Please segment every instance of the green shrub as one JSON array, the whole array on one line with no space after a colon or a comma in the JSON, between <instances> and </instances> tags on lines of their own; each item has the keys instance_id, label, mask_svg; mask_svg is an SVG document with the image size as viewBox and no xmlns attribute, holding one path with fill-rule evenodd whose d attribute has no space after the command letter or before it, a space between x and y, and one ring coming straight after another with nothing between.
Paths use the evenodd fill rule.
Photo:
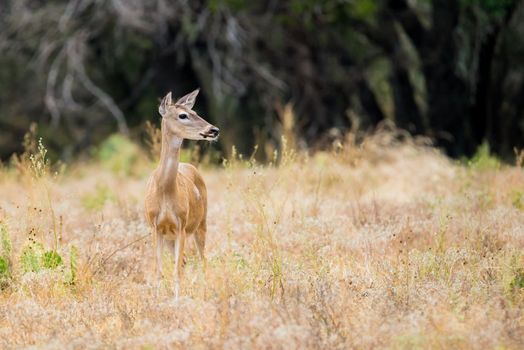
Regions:
<instances>
[{"instance_id":1,"label":"green shrub","mask_svg":"<svg viewBox=\"0 0 524 350\"><path fill-rule=\"evenodd\" d=\"M114 195L109 187L103 184L97 184L94 192L85 194L82 198L82 202L83 206L87 209L96 211L102 209L106 202L116 200Z\"/></svg>"},{"instance_id":2,"label":"green shrub","mask_svg":"<svg viewBox=\"0 0 524 350\"><path fill-rule=\"evenodd\" d=\"M4 223L0 222L0 243L1 245L0 254L5 257L9 257L11 253L12 249L12 247L10 239L8 233L7 227Z\"/></svg>"},{"instance_id":3,"label":"green shrub","mask_svg":"<svg viewBox=\"0 0 524 350\"><path fill-rule=\"evenodd\" d=\"M0 257L0 281L4 279L9 277L9 264L8 260L1 256Z\"/></svg>"},{"instance_id":4,"label":"green shrub","mask_svg":"<svg viewBox=\"0 0 524 350\"><path fill-rule=\"evenodd\" d=\"M515 273L514 277L511 281L509 286L511 291L514 292L524 289L524 269L518 269Z\"/></svg>"},{"instance_id":5,"label":"green shrub","mask_svg":"<svg viewBox=\"0 0 524 350\"><path fill-rule=\"evenodd\" d=\"M46 251L43 255L41 261L42 267L46 269L54 269L63 264L62 259L62 258L56 251L50 250L51 251Z\"/></svg>"},{"instance_id":6,"label":"green shrub","mask_svg":"<svg viewBox=\"0 0 524 350\"><path fill-rule=\"evenodd\" d=\"M524 209L524 195L522 192L518 191L512 191L510 195L511 195L511 200L513 207L514 207L520 210Z\"/></svg>"},{"instance_id":7,"label":"green shrub","mask_svg":"<svg viewBox=\"0 0 524 350\"><path fill-rule=\"evenodd\" d=\"M44 252L44 248L42 244L31 239L30 243L23 248L21 253L20 260L21 266L24 273L31 272L37 272L41 270L40 259Z\"/></svg>"},{"instance_id":8,"label":"green shrub","mask_svg":"<svg viewBox=\"0 0 524 350\"><path fill-rule=\"evenodd\" d=\"M20 262L24 273L31 272L38 272L44 269L54 269L63 264L62 258L56 250L48 250L46 251L42 243L30 239L30 243L25 246L22 251L20 258Z\"/></svg>"},{"instance_id":9,"label":"green shrub","mask_svg":"<svg viewBox=\"0 0 524 350\"><path fill-rule=\"evenodd\" d=\"M76 283L77 275L77 258L78 252L77 254L77 249L75 246L71 246L70 251L70 269L69 274L67 278L67 283L73 285Z\"/></svg>"},{"instance_id":10,"label":"green shrub","mask_svg":"<svg viewBox=\"0 0 524 350\"><path fill-rule=\"evenodd\" d=\"M12 274L11 269L11 257L12 247L10 239L8 233L7 227L4 223L0 222L0 289L2 289L7 285L10 278Z\"/></svg>"},{"instance_id":11,"label":"green shrub","mask_svg":"<svg viewBox=\"0 0 524 350\"><path fill-rule=\"evenodd\" d=\"M112 135L100 145L97 156L104 167L115 173L125 175L129 175L133 173L140 159L140 150L138 146L125 137L119 134Z\"/></svg>"},{"instance_id":12,"label":"green shrub","mask_svg":"<svg viewBox=\"0 0 524 350\"><path fill-rule=\"evenodd\" d=\"M477 149L474 155L467 163L469 167L478 170L495 170L500 168L501 163L499 159L493 155L491 153L489 144L487 142L483 142Z\"/></svg>"}]
</instances>

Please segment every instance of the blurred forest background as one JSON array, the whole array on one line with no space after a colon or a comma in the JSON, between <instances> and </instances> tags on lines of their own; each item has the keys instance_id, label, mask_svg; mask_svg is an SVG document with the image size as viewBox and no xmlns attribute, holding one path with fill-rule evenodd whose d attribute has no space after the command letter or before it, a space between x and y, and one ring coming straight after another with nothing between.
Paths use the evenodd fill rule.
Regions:
<instances>
[{"instance_id":1,"label":"blurred forest background","mask_svg":"<svg viewBox=\"0 0 524 350\"><path fill-rule=\"evenodd\" d=\"M469 156L485 141L501 156L513 155L513 147L524 147L524 5L520 0L109 0L1 0L0 5L0 159L6 159L13 153L21 150L23 137L32 121L39 123L39 131L56 156L67 159L96 145L117 130L141 139L146 121L158 122L158 99L171 90L176 97L201 87L196 109L201 115L221 128L222 134L218 147L227 153L234 144L242 152L249 153L255 144L278 146L283 130L282 110L289 101L298 119L293 127L303 147L326 147L347 130L371 130L386 119L416 135L428 136L452 157Z\"/></svg>"}]
</instances>

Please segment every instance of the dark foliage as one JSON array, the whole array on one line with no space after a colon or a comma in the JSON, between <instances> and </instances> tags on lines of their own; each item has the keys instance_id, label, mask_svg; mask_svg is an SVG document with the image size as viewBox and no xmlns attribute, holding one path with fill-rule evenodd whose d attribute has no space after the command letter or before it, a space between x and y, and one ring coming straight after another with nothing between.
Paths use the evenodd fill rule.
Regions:
<instances>
[{"instance_id":1,"label":"dark foliage","mask_svg":"<svg viewBox=\"0 0 524 350\"><path fill-rule=\"evenodd\" d=\"M430 136L452 156L470 155L485 140L501 155L512 154L513 147L524 147L524 5L518 0L290 0L286 1L206 0L199 1L163 0L57 0L53 1L6 0L0 9L0 158L6 158L21 147L21 140L31 121L39 122L41 132L53 149L66 158L96 144L116 130L139 135L146 120L156 121L158 99L170 90L179 96L197 87L203 88L196 109L223 130L220 146L227 152L234 143L245 153L256 143L277 143L280 135L276 106L292 101L298 119L296 132L308 146L319 146L334 127L343 130L356 126L368 130L387 118L412 133Z\"/></svg>"}]
</instances>

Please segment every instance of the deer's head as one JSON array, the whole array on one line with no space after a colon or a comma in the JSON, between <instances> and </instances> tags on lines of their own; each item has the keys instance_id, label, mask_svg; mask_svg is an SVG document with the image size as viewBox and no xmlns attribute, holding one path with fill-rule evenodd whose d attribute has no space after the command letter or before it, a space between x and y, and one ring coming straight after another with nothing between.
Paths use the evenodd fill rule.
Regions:
<instances>
[{"instance_id":1,"label":"deer's head","mask_svg":"<svg viewBox=\"0 0 524 350\"><path fill-rule=\"evenodd\" d=\"M182 97L175 103L172 102L172 96L170 92L163 98L159 107L159 112L162 117L162 124L166 126L166 131L174 136L185 139L196 140L206 140L213 141L217 139L219 135L219 129L202 118L192 109L195 103L196 97L200 91L198 89Z\"/></svg>"}]
</instances>

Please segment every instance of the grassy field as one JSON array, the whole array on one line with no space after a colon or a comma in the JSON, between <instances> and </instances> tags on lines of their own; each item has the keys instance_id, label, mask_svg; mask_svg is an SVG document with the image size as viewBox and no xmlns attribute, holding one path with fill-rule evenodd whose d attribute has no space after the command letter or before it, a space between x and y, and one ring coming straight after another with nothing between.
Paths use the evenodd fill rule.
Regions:
<instances>
[{"instance_id":1,"label":"grassy field","mask_svg":"<svg viewBox=\"0 0 524 350\"><path fill-rule=\"evenodd\" d=\"M467 164L451 161L434 150L411 141L399 142L385 134L368 137L359 147L350 142L336 150L307 156L287 151L276 165L261 166L252 161L232 158L221 167L200 166L208 186L209 200L207 257L209 261L205 274L190 239L181 299L174 301L170 257L166 252L164 264L167 275L157 298L154 285L154 250L143 215L143 197L147 175L155 166L143 157L139 149L131 145L98 153L97 160L62 167L45 163L45 150L34 144L27 156L0 171L0 349L34 346L41 348L266 348L270 349L319 348L383 348L524 349L524 172L521 166L500 165L485 149Z\"/></svg>"}]
</instances>

